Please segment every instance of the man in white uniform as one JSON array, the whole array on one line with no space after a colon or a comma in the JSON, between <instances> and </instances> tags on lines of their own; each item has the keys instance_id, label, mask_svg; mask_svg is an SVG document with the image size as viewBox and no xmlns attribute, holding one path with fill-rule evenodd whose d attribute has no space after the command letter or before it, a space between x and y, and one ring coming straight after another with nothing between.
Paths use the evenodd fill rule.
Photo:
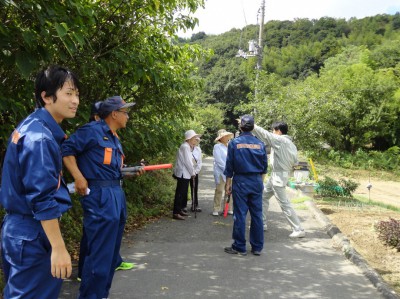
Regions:
<instances>
[{"instance_id":1,"label":"man in white uniform","mask_svg":"<svg viewBox=\"0 0 400 299\"><path fill-rule=\"evenodd\" d=\"M305 237L305 232L301 225L300 221L287 196L285 187L291 174L293 171L293 166L298 163L297 156L297 148L293 143L290 136L287 135L288 129L288 125L284 122L276 122L272 124L272 133L256 125L255 125L253 133L262 141L271 148L270 162L272 169L271 175L264 187L263 200L263 210L264 232L267 227L267 219L266 215L269 204L269 200L274 194L285 216L293 231L289 236L292 238L301 238Z\"/></svg>"}]
</instances>

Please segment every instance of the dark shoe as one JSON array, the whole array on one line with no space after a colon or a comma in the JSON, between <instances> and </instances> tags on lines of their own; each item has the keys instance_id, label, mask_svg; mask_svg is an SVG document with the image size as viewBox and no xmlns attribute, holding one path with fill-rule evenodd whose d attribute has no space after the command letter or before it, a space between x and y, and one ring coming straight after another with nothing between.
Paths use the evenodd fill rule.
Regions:
<instances>
[{"instance_id":1,"label":"dark shoe","mask_svg":"<svg viewBox=\"0 0 400 299\"><path fill-rule=\"evenodd\" d=\"M190 215L182 210L179 214L182 216L188 216Z\"/></svg>"},{"instance_id":2,"label":"dark shoe","mask_svg":"<svg viewBox=\"0 0 400 299\"><path fill-rule=\"evenodd\" d=\"M179 214L173 214L173 219L180 220L185 220L185 218Z\"/></svg>"},{"instance_id":3,"label":"dark shoe","mask_svg":"<svg viewBox=\"0 0 400 299\"><path fill-rule=\"evenodd\" d=\"M246 256L247 254L247 252L240 252L236 250L231 247L225 247L224 250L226 253L233 254L237 254L242 256Z\"/></svg>"},{"instance_id":4,"label":"dark shoe","mask_svg":"<svg viewBox=\"0 0 400 299\"><path fill-rule=\"evenodd\" d=\"M188 208L183 208L182 211L186 213L188 212L187 209Z\"/></svg>"},{"instance_id":5,"label":"dark shoe","mask_svg":"<svg viewBox=\"0 0 400 299\"><path fill-rule=\"evenodd\" d=\"M251 253L256 256L260 256L261 255L261 251L251 250Z\"/></svg>"},{"instance_id":6,"label":"dark shoe","mask_svg":"<svg viewBox=\"0 0 400 299\"><path fill-rule=\"evenodd\" d=\"M196 212L194 211L198 212L201 212L202 210L202 209L198 207L195 209L191 209L191 212Z\"/></svg>"}]
</instances>

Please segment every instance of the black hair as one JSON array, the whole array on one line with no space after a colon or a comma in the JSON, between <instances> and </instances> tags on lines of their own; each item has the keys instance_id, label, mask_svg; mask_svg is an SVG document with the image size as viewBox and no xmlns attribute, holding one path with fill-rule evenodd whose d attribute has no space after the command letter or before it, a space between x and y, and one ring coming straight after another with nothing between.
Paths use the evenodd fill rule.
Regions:
<instances>
[{"instance_id":1,"label":"black hair","mask_svg":"<svg viewBox=\"0 0 400 299\"><path fill-rule=\"evenodd\" d=\"M99 114L99 110L102 103L101 101L98 101L94 103L91 106L91 110L90 114L91 113L89 118L89 122L97 120L95 118L95 116L99 116L100 118Z\"/></svg>"},{"instance_id":2,"label":"black hair","mask_svg":"<svg viewBox=\"0 0 400 299\"><path fill-rule=\"evenodd\" d=\"M254 129L254 125L252 126L241 126L240 129L242 132L250 132Z\"/></svg>"},{"instance_id":3,"label":"black hair","mask_svg":"<svg viewBox=\"0 0 400 299\"><path fill-rule=\"evenodd\" d=\"M95 115L96 115L98 114L94 114L90 115L90 116L88 121L91 122L97 120L95 119Z\"/></svg>"},{"instance_id":4,"label":"black hair","mask_svg":"<svg viewBox=\"0 0 400 299\"><path fill-rule=\"evenodd\" d=\"M254 128L254 119L252 115L246 114L247 115L243 115L240 120L240 129L244 132L249 132L253 130Z\"/></svg>"},{"instance_id":5,"label":"black hair","mask_svg":"<svg viewBox=\"0 0 400 299\"><path fill-rule=\"evenodd\" d=\"M57 99L56 94L57 90L61 89L66 81L71 81L75 89L80 90L80 83L76 75L66 68L59 66L54 65L47 68L38 73L35 82L35 91L36 107L38 108L46 106L41 95L42 92L45 91L45 96L47 97L52 96L55 103Z\"/></svg>"},{"instance_id":6,"label":"black hair","mask_svg":"<svg viewBox=\"0 0 400 299\"><path fill-rule=\"evenodd\" d=\"M287 123L283 122L274 122L271 127L272 127L273 130L280 130L283 135L286 135L288 131L288 127Z\"/></svg>"}]
</instances>

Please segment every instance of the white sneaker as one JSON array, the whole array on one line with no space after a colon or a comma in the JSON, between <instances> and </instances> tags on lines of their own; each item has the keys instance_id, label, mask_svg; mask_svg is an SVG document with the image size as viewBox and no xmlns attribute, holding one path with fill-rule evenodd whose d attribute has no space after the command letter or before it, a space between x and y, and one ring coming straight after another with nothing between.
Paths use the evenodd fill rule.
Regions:
<instances>
[{"instance_id":1,"label":"white sneaker","mask_svg":"<svg viewBox=\"0 0 400 299\"><path fill-rule=\"evenodd\" d=\"M305 237L305 231L303 230L299 231L294 231L288 236L291 238L301 238Z\"/></svg>"},{"instance_id":2,"label":"white sneaker","mask_svg":"<svg viewBox=\"0 0 400 299\"><path fill-rule=\"evenodd\" d=\"M215 211L211 214L214 216L219 216L219 212Z\"/></svg>"},{"instance_id":3,"label":"white sneaker","mask_svg":"<svg viewBox=\"0 0 400 299\"><path fill-rule=\"evenodd\" d=\"M263 227L263 231L267 231L268 227L267 224L264 224Z\"/></svg>"},{"instance_id":4,"label":"white sneaker","mask_svg":"<svg viewBox=\"0 0 400 299\"><path fill-rule=\"evenodd\" d=\"M233 211L228 211L229 216L230 215L233 215Z\"/></svg>"}]
</instances>

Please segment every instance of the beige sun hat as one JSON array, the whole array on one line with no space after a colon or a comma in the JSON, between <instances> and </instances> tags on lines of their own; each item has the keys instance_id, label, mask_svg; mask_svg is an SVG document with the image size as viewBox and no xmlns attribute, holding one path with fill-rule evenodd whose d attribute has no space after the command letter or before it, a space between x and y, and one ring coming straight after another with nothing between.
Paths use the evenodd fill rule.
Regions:
<instances>
[{"instance_id":1,"label":"beige sun hat","mask_svg":"<svg viewBox=\"0 0 400 299\"><path fill-rule=\"evenodd\" d=\"M226 136L230 136L230 139L232 139L234 135L233 133L229 132L224 129L220 129L218 132L218 136L216 137L215 142L218 142L222 137Z\"/></svg>"},{"instance_id":2,"label":"beige sun hat","mask_svg":"<svg viewBox=\"0 0 400 299\"><path fill-rule=\"evenodd\" d=\"M189 130L185 132L184 137L185 135L185 140L188 140L194 137L200 137L201 135L202 134L198 134L193 130Z\"/></svg>"}]
</instances>

